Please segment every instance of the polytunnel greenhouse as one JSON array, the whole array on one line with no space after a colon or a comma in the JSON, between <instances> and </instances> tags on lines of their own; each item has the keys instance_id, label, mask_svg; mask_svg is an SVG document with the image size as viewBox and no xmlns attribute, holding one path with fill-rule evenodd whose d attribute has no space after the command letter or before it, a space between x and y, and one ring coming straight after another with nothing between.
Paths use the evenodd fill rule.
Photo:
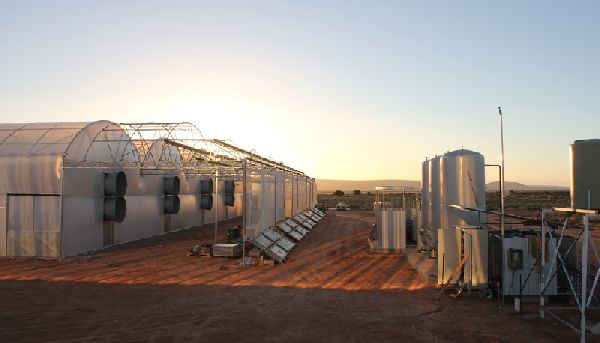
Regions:
<instances>
[{"instance_id":1,"label":"polytunnel greenhouse","mask_svg":"<svg viewBox=\"0 0 600 343\"><path fill-rule=\"evenodd\" d=\"M107 120L85 123L0 124L0 256L64 257L84 253L112 245L237 217L243 217L245 239L252 239L265 229L316 205L316 181L299 171L236 146L228 141L204 138L192 123L131 123L117 124Z\"/></svg>"}]
</instances>

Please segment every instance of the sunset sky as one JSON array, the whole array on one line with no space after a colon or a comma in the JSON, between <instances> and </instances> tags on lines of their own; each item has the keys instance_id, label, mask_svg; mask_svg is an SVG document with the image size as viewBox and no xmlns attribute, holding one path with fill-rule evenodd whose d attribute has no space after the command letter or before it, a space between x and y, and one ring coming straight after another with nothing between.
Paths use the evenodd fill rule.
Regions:
<instances>
[{"instance_id":1,"label":"sunset sky","mask_svg":"<svg viewBox=\"0 0 600 343\"><path fill-rule=\"evenodd\" d=\"M162 122L191 121L209 138L229 138L239 146L283 162L316 178L359 180L378 179L419 179L422 160L462 146L483 153L488 163L500 163L500 133L497 106L503 107L506 157L506 180L535 184L569 185L568 145L574 140L600 137L600 2L596 1L143 1L0 1L0 122L83 121L106 119L117 122L150 121ZM497 174L491 172L487 181L494 181Z\"/></svg>"}]
</instances>

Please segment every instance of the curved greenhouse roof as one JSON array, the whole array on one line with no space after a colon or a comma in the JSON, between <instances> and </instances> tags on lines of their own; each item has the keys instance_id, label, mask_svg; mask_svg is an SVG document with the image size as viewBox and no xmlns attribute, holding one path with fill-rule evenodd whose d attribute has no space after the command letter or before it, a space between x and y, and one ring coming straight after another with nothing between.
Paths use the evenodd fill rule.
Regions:
<instances>
[{"instance_id":1,"label":"curved greenhouse roof","mask_svg":"<svg viewBox=\"0 0 600 343\"><path fill-rule=\"evenodd\" d=\"M139 155L127 133L118 124L108 121L103 120L92 122L64 122L56 123L0 124L0 156L21 155L63 155L67 161L78 162L139 162Z\"/></svg>"}]
</instances>

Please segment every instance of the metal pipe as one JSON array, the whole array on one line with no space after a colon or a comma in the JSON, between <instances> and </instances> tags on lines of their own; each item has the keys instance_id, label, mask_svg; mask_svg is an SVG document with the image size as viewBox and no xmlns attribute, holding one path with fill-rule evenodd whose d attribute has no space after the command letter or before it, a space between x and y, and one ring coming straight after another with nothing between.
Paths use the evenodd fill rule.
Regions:
<instances>
[{"instance_id":1,"label":"metal pipe","mask_svg":"<svg viewBox=\"0 0 600 343\"><path fill-rule=\"evenodd\" d=\"M501 200L501 227L502 247L503 251L501 256L504 257L505 252L504 251L504 246L505 230L504 225L505 203L505 192L504 175L505 171L504 166L504 151L503 128L503 117L501 108L499 105L498 110L500 117L501 141L501 169L500 178ZM503 292L502 301L504 305L504 290ZM505 259L503 258L502 259L501 263L505 263Z\"/></svg>"},{"instance_id":2,"label":"metal pipe","mask_svg":"<svg viewBox=\"0 0 600 343\"><path fill-rule=\"evenodd\" d=\"M215 170L215 200L216 204L215 209L215 217L214 228L215 232L214 233L215 235L214 240L214 244L217 244L218 226L218 209L219 205L218 188L218 170Z\"/></svg>"},{"instance_id":3,"label":"metal pipe","mask_svg":"<svg viewBox=\"0 0 600 343\"><path fill-rule=\"evenodd\" d=\"M273 225L275 226L277 223L277 210L278 212L277 203L277 173L275 173L273 174L274 178L274 221Z\"/></svg>"},{"instance_id":4,"label":"metal pipe","mask_svg":"<svg viewBox=\"0 0 600 343\"><path fill-rule=\"evenodd\" d=\"M589 238L589 215L585 214L583 219L584 231L583 237L582 256L581 288L581 301L580 305L581 317L580 342L585 343L586 327L586 310L587 284L588 262Z\"/></svg>"},{"instance_id":5,"label":"metal pipe","mask_svg":"<svg viewBox=\"0 0 600 343\"><path fill-rule=\"evenodd\" d=\"M521 312L521 308L522 292L523 288L522 281L522 273L519 273L519 298L518 304L519 302L518 312Z\"/></svg>"},{"instance_id":6,"label":"metal pipe","mask_svg":"<svg viewBox=\"0 0 600 343\"><path fill-rule=\"evenodd\" d=\"M549 310L547 312L550 316L567 326L574 330L575 332L579 333L579 330L576 328L570 323L566 321L559 316L553 313Z\"/></svg>"},{"instance_id":7,"label":"metal pipe","mask_svg":"<svg viewBox=\"0 0 600 343\"><path fill-rule=\"evenodd\" d=\"M445 274L444 276L445 268L445 253L443 253L442 256L442 284L445 284Z\"/></svg>"},{"instance_id":8,"label":"metal pipe","mask_svg":"<svg viewBox=\"0 0 600 343\"><path fill-rule=\"evenodd\" d=\"M246 216L247 208L247 164L245 158L243 161L243 199L242 218L243 222L242 233L242 267L244 267L246 258L245 251L245 245L246 241L245 239L246 235L247 215Z\"/></svg>"},{"instance_id":9,"label":"metal pipe","mask_svg":"<svg viewBox=\"0 0 600 343\"><path fill-rule=\"evenodd\" d=\"M503 128L503 116L502 112L501 107L498 107L498 111L500 116L501 140L501 181L500 179L501 185L501 234L504 239L504 224L505 202L505 191L504 176L505 172L504 163L504 151Z\"/></svg>"},{"instance_id":10,"label":"metal pipe","mask_svg":"<svg viewBox=\"0 0 600 343\"><path fill-rule=\"evenodd\" d=\"M545 312L545 307L544 309L545 303L544 294L545 288L545 215L548 210L542 210L542 215L541 220L542 218L541 229L541 266L540 289L540 318L544 318Z\"/></svg>"}]
</instances>

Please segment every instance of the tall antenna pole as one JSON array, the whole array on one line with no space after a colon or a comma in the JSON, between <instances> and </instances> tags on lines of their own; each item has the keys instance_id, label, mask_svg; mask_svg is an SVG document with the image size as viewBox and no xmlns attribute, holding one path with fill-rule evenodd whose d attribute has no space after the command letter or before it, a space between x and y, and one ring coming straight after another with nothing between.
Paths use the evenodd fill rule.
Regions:
<instances>
[{"instance_id":1,"label":"tall antenna pole","mask_svg":"<svg viewBox=\"0 0 600 343\"><path fill-rule=\"evenodd\" d=\"M504 153L503 130L503 116L502 112L501 107L498 107L498 112L500 117L501 139L501 180L499 180L501 188L501 235L504 239L504 233L505 229L504 225L505 217L504 219L505 211L505 191L504 176L505 172L504 165Z\"/></svg>"}]
</instances>

